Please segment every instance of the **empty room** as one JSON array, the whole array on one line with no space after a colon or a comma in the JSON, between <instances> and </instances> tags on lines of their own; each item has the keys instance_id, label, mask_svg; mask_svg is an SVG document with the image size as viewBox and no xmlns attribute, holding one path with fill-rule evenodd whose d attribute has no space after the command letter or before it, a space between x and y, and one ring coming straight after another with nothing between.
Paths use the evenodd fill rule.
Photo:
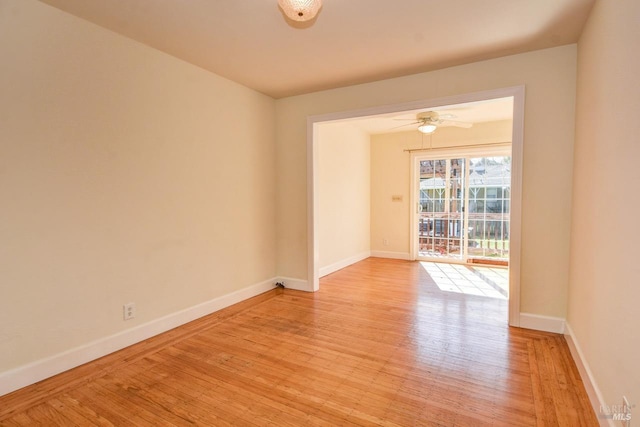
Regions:
<instances>
[{"instance_id":1,"label":"empty room","mask_svg":"<svg viewBox=\"0 0 640 427\"><path fill-rule=\"evenodd\" d=\"M212 0L0 0L0 425L415 426L635 426L640 398L640 330L635 312L640 305L639 270L633 249L640 236L636 226L640 120L639 2L632 0L453 1L265 0L248 2Z\"/></svg>"}]
</instances>

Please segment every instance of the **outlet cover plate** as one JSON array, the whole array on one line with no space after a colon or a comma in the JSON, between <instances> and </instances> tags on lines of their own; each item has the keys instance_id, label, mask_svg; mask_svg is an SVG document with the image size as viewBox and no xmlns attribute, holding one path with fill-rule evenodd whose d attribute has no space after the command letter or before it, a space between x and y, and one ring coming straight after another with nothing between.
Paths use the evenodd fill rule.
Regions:
<instances>
[{"instance_id":1,"label":"outlet cover plate","mask_svg":"<svg viewBox=\"0 0 640 427\"><path fill-rule=\"evenodd\" d=\"M136 308L135 303L128 303L123 305L123 319L125 320L129 320L135 318L136 312Z\"/></svg>"}]
</instances>

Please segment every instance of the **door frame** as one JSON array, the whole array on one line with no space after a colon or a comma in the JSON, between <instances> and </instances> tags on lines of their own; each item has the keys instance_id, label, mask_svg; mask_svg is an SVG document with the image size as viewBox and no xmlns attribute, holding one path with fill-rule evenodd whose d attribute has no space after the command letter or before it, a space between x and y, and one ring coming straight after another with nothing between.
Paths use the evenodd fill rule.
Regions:
<instances>
[{"instance_id":1,"label":"door frame","mask_svg":"<svg viewBox=\"0 0 640 427\"><path fill-rule=\"evenodd\" d=\"M522 217L522 165L524 142L525 89L524 85L510 87L470 93L434 99L423 100L383 106L311 116L307 116L307 231L307 288L311 291L317 291L319 287L319 243L317 238L319 221L318 210L317 176L318 170L318 127L320 123L414 110L440 107L471 102L484 101L513 96L512 158L510 246L509 267L509 304L508 323L512 326L520 326L520 284Z\"/></svg>"}]
</instances>

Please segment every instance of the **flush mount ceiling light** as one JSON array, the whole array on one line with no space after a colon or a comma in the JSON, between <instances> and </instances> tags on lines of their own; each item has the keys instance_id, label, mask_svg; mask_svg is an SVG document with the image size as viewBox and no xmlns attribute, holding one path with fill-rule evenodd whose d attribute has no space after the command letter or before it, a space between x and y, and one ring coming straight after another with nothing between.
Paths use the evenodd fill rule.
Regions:
<instances>
[{"instance_id":1,"label":"flush mount ceiling light","mask_svg":"<svg viewBox=\"0 0 640 427\"><path fill-rule=\"evenodd\" d=\"M284 12L286 16L295 21L301 22L308 21L314 18L322 6L322 0L277 0L280 7Z\"/></svg>"}]
</instances>

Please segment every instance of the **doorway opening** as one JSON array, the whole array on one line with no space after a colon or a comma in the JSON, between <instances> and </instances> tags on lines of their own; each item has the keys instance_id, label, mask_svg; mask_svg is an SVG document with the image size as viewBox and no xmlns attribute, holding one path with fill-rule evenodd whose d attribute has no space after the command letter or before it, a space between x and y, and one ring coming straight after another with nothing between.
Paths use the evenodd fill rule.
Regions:
<instances>
[{"instance_id":1,"label":"doorway opening","mask_svg":"<svg viewBox=\"0 0 640 427\"><path fill-rule=\"evenodd\" d=\"M452 106L474 103L488 103L496 100L508 98L511 102L512 123L508 136L511 143L510 169L511 175L509 192L501 191L502 211L507 192L509 220L502 220L502 228L498 229L494 219L486 217L486 208L484 208L482 223L469 223L472 218L431 218L431 224L423 225L423 230L432 231L432 255L435 250L435 237L446 238L447 252L456 252L455 244L459 245L458 252L471 254L473 262L496 257L490 250L508 259L508 323L513 326L520 326L520 266L522 183L522 163L524 124L524 86L518 86L424 101L411 102L397 105L376 107L367 109L308 117L307 151L308 231L308 290L319 290L320 267L319 262L319 162L320 128L323 124L369 120L386 119L385 129L391 128L389 121L395 119L400 114L414 114L423 111L432 111ZM383 203L402 214L402 205L410 200L413 194L418 194L419 180L412 180L410 185L407 181L406 189L385 191ZM462 181L456 191L449 194L449 214L453 213L451 203L455 202L455 210L466 208L470 205L469 197L476 202L476 208L482 201L487 207L487 199L498 198L498 194L492 190L489 196L486 187L483 195L479 190L475 198L462 193ZM418 260L419 246L417 237L421 229L417 225L410 230L411 236L406 238L406 255L392 248L380 250L394 257L410 260ZM452 154L448 159L464 159L464 165L449 164L449 185L454 169L456 179L464 166L467 184L471 178L466 176L476 164L470 163L472 159L492 157L486 154L465 157L460 154ZM409 159L420 154L427 155L430 148L421 147L415 149L403 150L412 152L404 160L406 167L399 164L399 168L405 168L409 176ZM417 224L418 212L406 205L406 217ZM391 246L397 242L371 238L380 244ZM488 145L477 141L470 144L465 140L455 148L467 145ZM469 227L474 227L475 233L469 234ZM442 234L449 233L442 236L434 236L438 231ZM389 159L383 158L382 162L388 164ZM375 256L372 243L371 255ZM447 167L445 163L445 181ZM472 221L481 221L476 217ZM402 192L408 195L403 198ZM444 221L436 223L436 219ZM455 238L456 233L461 237Z\"/></svg>"}]
</instances>

